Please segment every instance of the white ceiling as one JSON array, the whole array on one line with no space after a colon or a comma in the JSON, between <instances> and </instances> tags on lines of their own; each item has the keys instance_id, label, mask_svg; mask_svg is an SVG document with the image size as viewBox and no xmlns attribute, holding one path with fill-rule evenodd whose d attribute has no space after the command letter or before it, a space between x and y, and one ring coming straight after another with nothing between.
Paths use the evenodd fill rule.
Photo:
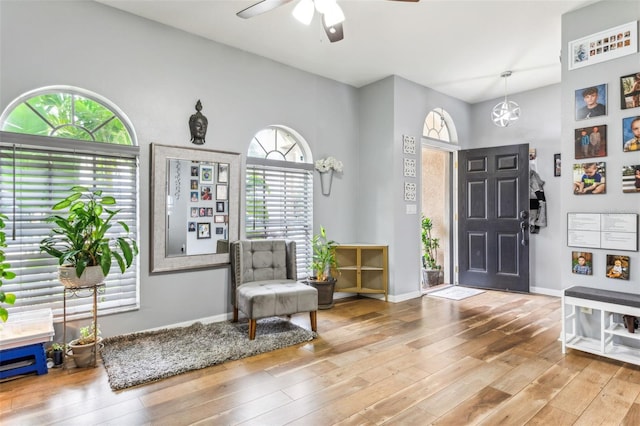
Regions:
<instances>
[{"instance_id":1,"label":"white ceiling","mask_svg":"<svg viewBox=\"0 0 640 426\"><path fill-rule=\"evenodd\" d=\"M97 0L101 3L325 77L359 87L391 75L396 75L470 103L475 103L504 96L505 86L500 74L506 70L514 71L507 83L509 93L516 93L560 82L561 69L560 62L561 42L561 15L594 2L590 0L506 0L494 1L472 0L422 0L418 3L378 0L337 0L345 13L344 40L333 44L328 41L317 14L309 27L300 24L291 14L297 0L264 14L246 20L235 16L237 12L257 2L257 0Z\"/></svg>"}]
</instances>

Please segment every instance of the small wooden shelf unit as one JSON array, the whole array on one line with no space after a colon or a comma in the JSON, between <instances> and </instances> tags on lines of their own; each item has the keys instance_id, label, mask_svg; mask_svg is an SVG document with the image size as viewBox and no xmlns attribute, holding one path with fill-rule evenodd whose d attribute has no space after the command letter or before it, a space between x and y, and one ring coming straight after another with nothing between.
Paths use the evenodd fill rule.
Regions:
<instances>
[{"instance_id":1,"label":"small wooden shelf unit","mask_svg":"<svg viewBox=\"0 0 640 426\"><path fill-rule=\"evenodd\" d=\"M341 244L335 248L339 274L336 284L335 292L370 294L383 294L387 302L388 294L388 246L384 245L364 244Z\"/></svg>"}]
</instances>

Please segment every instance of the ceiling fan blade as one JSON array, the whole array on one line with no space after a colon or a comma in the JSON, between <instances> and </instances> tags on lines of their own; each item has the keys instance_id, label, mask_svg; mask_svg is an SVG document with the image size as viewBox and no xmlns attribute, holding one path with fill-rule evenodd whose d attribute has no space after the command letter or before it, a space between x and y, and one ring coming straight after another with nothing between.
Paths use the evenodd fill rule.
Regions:
<instances>
[{"instance_id":1,"label":"ceiling fan blade","mask_svg":"<svg viewBox=\"0 0 640 426\"><path fill-rule=\"evenodd\" d=\"M338 42L344 38L343 26L341 22L331 27L328 27L323 16L323 26L328 37L331 43Z\"/></svg>"},{"instance_id":2,"label":"ceiling fan blade","mask_svg":"<svg viewBox=\"0 0 640 426\"><path fill-rule=\"evenodd\" d=\"M236 15L239 17L246 19L265 13L290 2L294 0L262 0L240 11Z\"/></svg>"}]
</instances>

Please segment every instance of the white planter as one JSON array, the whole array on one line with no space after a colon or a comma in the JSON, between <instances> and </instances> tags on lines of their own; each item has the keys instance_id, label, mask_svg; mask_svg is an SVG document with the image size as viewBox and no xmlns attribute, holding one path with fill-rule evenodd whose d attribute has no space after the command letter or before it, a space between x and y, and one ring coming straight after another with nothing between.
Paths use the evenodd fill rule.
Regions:
<instances>
[{"instance_id":1,"label":"white planter","mask_svg":"<svg viewBox=\"0 0 640 426\"><path fill-rule=\"evenodd\" d=\"M103 282L105 278L100 266L92 266L85 268L81 277L77 277L76 272L74 267L66 265L59 266L59 281L67 288L73 288L94 286Z\"/></svg>"}]
</instances>

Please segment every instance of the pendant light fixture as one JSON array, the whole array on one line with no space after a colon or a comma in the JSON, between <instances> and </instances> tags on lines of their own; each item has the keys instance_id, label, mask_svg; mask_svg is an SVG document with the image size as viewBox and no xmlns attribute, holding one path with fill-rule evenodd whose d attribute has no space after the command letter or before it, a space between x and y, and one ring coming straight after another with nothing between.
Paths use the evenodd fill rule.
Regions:
<instances>
[{"instance_id":1,"label":"pendant light fixture","mask_svg":"<svg viewBox=\"0 0 640 426\"><path fill-rule=\"evenodd\" d=\"M342 10L335 0L300 0L294 9L292 13L297 20L305 25L309 25L311 22L315 11L316 11L323 16L325 26L329 28L341 23L346 19Z\"/></svg>"},{"instance_id":2,"label":"pendant light fixture","mask_svg":"<svg viewBox=\"0 0 640 426\"><path fill-rule=\"evenodd\" d=\"M507 100L507 78L512 75L512 71L505 71L500 76L504 78L505 86L505 94L504 101L499 103L493 108L491 117L495 125L505 128L520 118L520 106L515 102Z\"/></svg>"}]
</instances>

